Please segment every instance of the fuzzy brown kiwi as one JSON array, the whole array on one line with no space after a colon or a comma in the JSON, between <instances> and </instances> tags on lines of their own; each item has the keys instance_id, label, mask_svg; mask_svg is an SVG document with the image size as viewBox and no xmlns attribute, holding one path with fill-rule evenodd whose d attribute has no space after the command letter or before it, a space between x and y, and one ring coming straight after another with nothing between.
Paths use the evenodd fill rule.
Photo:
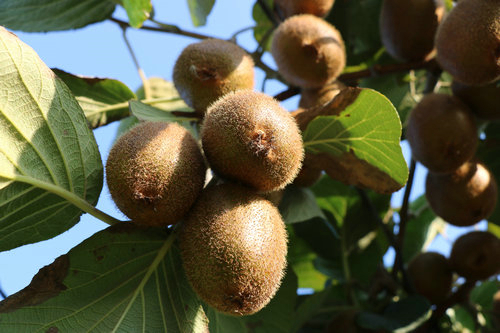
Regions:
<instances>
[{"instance_id":1,"label":"fuzzy brown kiwi","mask_svg":"<svg viewBox=\"0 0 500 333\"><path fill-rule=\"evenodd\" d=\"M443 302L451 292L453 273L448 260L442 254L435 252L423 252L415 256L410 262L408 266L408 274L415 288L416 292L425 297L434 304L438 304Z\"/></svg>"},{"instance_id":2,"label":"fuzzy brown kiwi","mask_svg":"<svg viewBox=\"0 0 500 333\"><path fill-rule=\"evenodd\" d=\"M470 226L490 216L496 206L497 198L497 184L493 176L490 172L483 164L474 162L467 162L458 169L449 174L437 174L429 172L426 179L426 189L425 191L428 202L435 213L449 223L458 226Z\"/></svg>"},{"instance_id":3,"label":"fuzzy brown kiwi","mask_svg":"<svg viewBox=\"0 0 500 333\"><path fill-rule=\"evenodd\" d=\"M450 73L456 80L469 85L481 85L489 83L500 78L500 4L498 0L462 0L454 7L440 25L437 32L435 41L437 52L437 59L442 68Z\"/></svg>"},{"instance_id":4,"label":"fuzzy brown kiwi","mask_svg":"<svg viewBox=\"0 0 500 333\"><path fill-rule=\"evenodd\" d=\"M320 106L325 104L331 101L340 91L346 87L342 82L338 81L334 81L318 89L301 89L301 97L299 101L299 108L308 108Z\"/></svg>"},{"instance_id":5,"label":"fuzzy brown kiwi","mask_svg":"<svg viewBox=\"0 0 500 333\"><path fill-rule=\"evenodd\" d=\"M241 182L258 190L266 192L275 191L283 188L288 184L292 182L301 168L304 152L301 134L295 121L288 111L282 108L276 100L265 94L248 90L230 93L220 99L209 108L202 124L201 136L203 149L206 157L212 169L219 175L225 178Z\"/></svg>"},{"instance_id":6,"label":"fuzzy brown kiwi","mask_svg":"<svg viewBox=\"0 0 500 333\"><path fill-rule=\"evenodd\" d=\"M300 14L311 14L319 17L323 17L327 16L334 4L335 0L275 0L275 4L279 7L285 18L295 15Z\"/></svg>"},{"instance_id":7,"label":"fuzzy brown kiwi","mask_svg":"<svg viewBox=\"0 0 500 333\"><path fill-rule=\"evenodd\" d=\"M135 223L151 226L162 226L174 224L185 215L200 193L204 184L206 168L201 151L196 141L186 129L176 123L154 122L143 122L121 136L115 143L110 151L106 165L106 178L110 193L115 203L120 210Z\"/></svg>"},{"instance_id":8,"label":"fuzzy brown kiwi","mask_svg":"<svg viewBox=\"0 0 500 333\"><path fill-rule=\"evenodd\" d=\"M472 231L456 239L452 247L450 258L451 267L461 276L469 280L483 280L500 273L500 239L491 233L484 231Z\"/></svg>"},{"instance_id":9,"label":"fuzzy brown kiwi","mask_svg":"<svg viewBox=\"0 0 500 333\"><path fill-rule=\"evenodd\" d=\"M496 120L500 119L500 87L497 82L495 82L481 86L471 86L465 85L457 81L453 81L452 86L453 94L461 99L464 103L468 105L473 113L479 118L489 120Z\"/></svg>"},{"instance_id":10,"label":"fuzzy brown kiwi","mask_svg":"<svg viewBox=\"0 0 500 333\"><path fill-rule=\"evenodd\" d=\"M478 139L476 122L469 108L456 97L449 95L432 93L425 96L410 113L406 130L406 137L411 147L414 158L433 172L451 172L470 159L476 151Z\"/></svg>"},{"instance_id":11,"label":"fuzzy brown kiwi","mask_svg":"<svg viewBox=\"0 0 500 333\"><path fill-rule=\"evenodd\" d=\"M208 304L220 312L236 316L253 314L263 308L271 299L279 288L286 267L287 235L284 223L278 210L273 204L254 191L241 185L226 183L205 188L182 225L179 234L179 245L184 268L187 277L196 293Z\"/></svg>"},{"instance_id":12,"label":"fuzzy brown kiwi","mask_svg":"<svg viewBox=\"0 0 500 333\"><path fill-rule=\"evenodd\" d=\"M233 43L217 39L208 39L203 41L189 45L182 52L175 63L173 77L174 84L183 100L199 114L204 114L209 105L225 94L241 89L253 89L254 85L254 63L251 57L241 48Z\"/></svg>"},{"instance_id":13,"label":"fuzzy brown kiwi","mask_svg":"<svg viewBox=\"0 0 500 333\"><path fill-rule=\"evenodd\" d=\"M428 57L434 49L434 38L439 24L445 11L444 0L384 0L382 7L380 18L380 33L383 44L390 55L399 60L406 61L413 61L422 60Z\"/></svg>"},{"instance_id":14,"label":"fuzzy brown kiwi","mask_svg":"<svg viewBox=\"0 0 500 333\"><path fill-rule=\"evenodd\" d=\"M319 88L332 81L340 74L346 64L346 58L344 42L338 30L333 26L322 19L310 14L294 15L287 19L279 25L274 34L271 47L271 52L277 65L279 73L291 84L306 89L314 89Z\"/></svg>"}]
</instances>

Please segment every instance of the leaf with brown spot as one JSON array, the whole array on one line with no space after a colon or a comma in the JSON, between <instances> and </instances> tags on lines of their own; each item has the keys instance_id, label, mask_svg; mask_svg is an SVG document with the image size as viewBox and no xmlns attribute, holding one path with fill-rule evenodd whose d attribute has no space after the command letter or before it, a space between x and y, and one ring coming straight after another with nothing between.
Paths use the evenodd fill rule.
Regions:
<instances>
[{"instance_id":1,"label":"leaf with brown spot","mask_svg":"<svg viewBox=\"0 0 500 333\"><path fill-rule=\"evenodd\" d=\"M330 102L324 106L315 108L297 111L294 115L300 127L304 129L303 136L305 149L312 156L313 164L321 168L332 178L351 185L368 188L380 193L393 193L405 185L408 175L408 168L404 159L400 145L400 141L402 126L396 110L389 100L379 93L371 89L353 88L348 88L343 90Z\"/></svg>"}]
</instances>

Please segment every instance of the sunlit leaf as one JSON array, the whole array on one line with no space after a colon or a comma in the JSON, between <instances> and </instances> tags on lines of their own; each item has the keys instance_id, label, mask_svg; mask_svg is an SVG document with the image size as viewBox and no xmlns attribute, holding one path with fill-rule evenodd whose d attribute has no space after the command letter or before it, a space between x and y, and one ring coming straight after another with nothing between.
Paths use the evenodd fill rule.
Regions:
<instances>
[{"instance_id":1,"label":"sunlit leaf","mask_svg":"<svg viewBox=\"0 0 500 333\"><path fill-rule=\"evenodd\" d=\"M191 16L192 23L196 26L202 26L206 24L206 20L212 9L216 0L188 0L188 4Z\"/></svg>"},{"instance_id":2,"label":"sunlit leaf","mask_svg":"<svg viewBox=\"0 0 500 333\"><path fill-rule=\"evenodd\" d=\"M51 238L65 231L77 223L82 212L80 208L90 206L96 203L102 188L102 164L95 139L87 124L83 111L65 84L44 64L33 50L14 35L0 27L0 239L0 251Z\"/></svg>"},{"instance_id":3,"label":"sunlit leaf","mask_svg":"<svg viewBox=\"0 0 500 333\"><path fill-rule=\"evenodd\" d=\"M152 5L150 0L122 0L122 4L126 11L128 16L130 25L135 28L140 28L145 20L146 20L150 17L150 13L152 9Z\"/></svg>"}]
</instances>

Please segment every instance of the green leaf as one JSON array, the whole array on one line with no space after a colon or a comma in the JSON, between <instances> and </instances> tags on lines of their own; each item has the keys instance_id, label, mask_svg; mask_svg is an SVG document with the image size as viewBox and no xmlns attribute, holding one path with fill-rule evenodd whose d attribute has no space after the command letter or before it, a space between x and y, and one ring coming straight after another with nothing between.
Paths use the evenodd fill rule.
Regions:
<instances>
[{"instance_id":1,"label":"green leaf","mask_svg":"<svg viewBox=\"0 0 500 333\"><path fill-rule=\"evenodd\" d=\"M215 0L188 0L188 4L191 16L192 23L197 27L205 25L207 16L209 15L214 5Z\"/></svg>"},{"instance_id":2,"label":"green leaf","mask_svg":"<svg viewBox=\"0 0 500 333\"><path fill-rule=\"evenodd\" d=\"M269 19L258 2L256 2L253 7L252 12L252 17L256 24L253 30L253 34L255 39L259 45L262 45L264 51L269 51L271 46L272 38L272 31L274 27L273 23ZM272 0L264 0L270 9L274 5ZM265 37L268 40L264 40Z\"/></svg>"},{"instance_id":3,"label":"green leaf","mask_svg":"<svg viewBox=\"0 0 500 333\"><path fill-rule=\"evenodd\" d=\"M175 234L168 236L161 229L143 229L130 224L122 223L97 233L57 259L54 263L41 269L28 287L0 302L0 320L3 332L35 331L40 332L52 331L65 332L142 332L146 330L153 332L207 332L207 321L200 302L185 278L178 249L173 243Z\"/></svg>"},{"instance_id":4,"label":"green leaf","mask_svg":"<svg viewBox=\"0 0 500 333\"><path fill-rule=\"evenodd\" d=\"M296 332L308 321L314 316L321 307L328 297L330 293L330 286L329 288L317 293L315 293L309 296L296 308L295 313L292 318L292 328L291 332Z\"/></svg>"},{"instance_id":5,"label":"green leaf","mask_svg":"<svg viewBox=\"0 0 500 333\"><path fill-rule=\"evenodd\" d=\"M84 111L87 118L92 128L95 128L106 125L116 120L119 120L129 115L128 105L128 101L136 98L135 94L124 84L117 80L76 76L58 69L52 70L66 83Z\"/></svg>"},{"instance_id":6,"label":"green leaf","mask_svg":"<svg viewBox=\"0 0 500 333\"><path fill-rule=\"evenodd\" d=\"M361 327L375 330L379 329L386 330L397 333L404 333L409 332L416 328L430 317L432 312L430 303L423 296L417 295L410 296L400 301L389 304L384 310L383 314L379 314L367 312L362 312L357 316L356 321Z\"/></svg>"},{"instance_id":7,"label":"green leaf","mask_svg":"<svg viewBox=\"0 0 500 333\"><path fill-rule=\"evenodd\" d=\"M189 117L188 112L186 117L178 117L169 112L138 101L133 100L129 102L130 112L140 120L149 121L175 121L179 122L186 121L193 121L198 120L197 118ZM172 99L172 103L177 103L179 99L176 98Z\"/></svg>"},{"instance_id":8,"label":"green leaf","mask_svg":"<svg viewBox=\"0 0 500 333\"><path fill-rule=\"evenodd\" d=\"M122 4L126 11L129 19L129 23L132 27L136 28L140 28L143 24L150 16L152 9L152 5L150 0L122 0Z\"/></svg>"},{"instance_id":9,"label":"green leaf","mask_svg":"<svg viewBox=\"0 0 500 333\"><path fill-rule=\"evenodd\" d=\"M0 122L0 251L51 238L67 230L78 222L82 209L93 210L102 188L103 168L96 142L92 132L88 127L83 111L67 87L40 59L36 53L13 34L0 27Z\"/></svg>"},{"instance_id":10,"label":"green leaf","mask_svg":"<svg viewBox=\"0 0 500 333\"><path fill-rule=\"evenodd\" d=\"M242 333L268 333L266 332L286 333L290 332L291 324L290 318L292 317L296 301L297 280L295 274L289 269L283 280L279 290L269 304L260 311L253 315L241 317L234 317L219 313L211 308L206 311L209 321L209 331L215 333L231 333L235 332Z\"/></svg>"},{"instance_id":11,"label":"green leaf","mask_svg":"<svg viewBox=\"0 0 500 333\"><path fill-rule=\"evenodd\" d=\"M391 193L403 187L407 180L408 174L408 169L399 143L402 129L398 114L391 102L383 95L373 90L348 88L343 90L333 101L320 110L318 116L309 122L303 135L304 145L307 151L313 154L317 154L322 160L322 166L328 175L345 183L372 189L380 193Z\"/></svg>"},{"instance_id":12,"label":"green leaf","mask_svg":"<svg viewBox=\"0 0 500 333\"><path fill-rule=\"evenodd\" d=\"M132 128L136 125L140 123L139 119L137 117L133 116L129 116L121 120L119 125L117 131L114 141L115 141L122 135Z\"/></svg>"},{"instance_id":13,"label":"green leaf","mask_svg":"<svg viewBox=\"0 0 500 333\"><path fill-rule=\"evenodd\" d=\"M481 306L481 310L491 310L493 303L493 297L496 292L500 290L500 281L496 280L488 280L484 281L473 289L471 292L470 297L471 302L475 303Z\"/></svg>"},{"instance_id":14,"label":"green leaf","mask_svg":"<svg viewBox=\"0 0 500 333\"><path fill-rule=\"evenodd\" d=\"M285 223L290 224L306 221L316 217L325 218L324 215L316 202L315 196L310 189L298 187L292 185L285 188L283 197L279 205L279 209Z\"/></svg>"},{"instance_id":15,"label":"green leaf","mask_svg":"<svg viewBox=\"0 0 500 333\"><path fill-rule=\"evenodd\" d=\"M467 310L460 306L455 306L450 310L446 311L450 313L450 317L452 318L453 326L456 330L462 333L471 333L476 332L474 320L471 314Z\"/></svg>"},{"instance_id":16,"label":"green leaf","mask_svg":"<svg viewBox=\"0 0 500 333\"><path fill-rule=\"evenodd\" d=\"M116 5L113 1L99 0L65 0L51 1L29 0L2 0L0 3L0 24L10 29L31 32L40 32L64 30L81 28L90 24L102 21L111 17Z\"/></svg>"}]
</instances>

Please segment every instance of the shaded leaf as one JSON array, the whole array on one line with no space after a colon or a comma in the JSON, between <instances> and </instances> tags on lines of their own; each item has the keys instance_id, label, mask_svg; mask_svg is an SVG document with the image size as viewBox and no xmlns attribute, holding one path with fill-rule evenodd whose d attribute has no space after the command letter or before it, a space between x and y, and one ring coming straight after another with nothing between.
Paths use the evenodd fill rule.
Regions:
<instances>
[{"instance_id":1,"label":"shaded leaf","mask_svg":"<svg viewBox=\"0 0 500 333\"><path fill-rule=\"evenodd\" d=\"M171 111L175 110L180 111L193 111L185 103L180 97L173 83L158 77L150 77L147 81L149 96L149 103L155 107L167 111ZM146 96L144 86L142 86L136 91L137 99L141 100L146 99Z\"/></svg>"},{"instance_id":2,"label":"shaded leaf","mask_svg":"<svg viewBox=\"0 0 500 333\"><path fill-rule=\"evenodd\" d=\"M293 321L291 332L295 332L299 330L310 318L312 318L321 307L326 300L330 293L330 287L320 292L312 294L306 298L302 303L298 305L292 318L292 323Z\"/></svg>"},{"instance_id":3,"label":"shaded leaf","mask_svg":"<svg viewBox=\"0 0 500 333\"><path fill-rule=\"evenodd\" d=\"M122 0L122 4L126 11L128 16L130 25L135 28L139 28L143 25L144 21L148 19L152 10L152 5L150 0Z\"/></svg>"},{"instance_id":4,"label":"shaded leaf","mask_svg":"<svg viewBox=\"0 0 500 333\"><path fill-rule=\"evenodd\" d=\"M205 25L207 17L210 13L214 5L215 0L188 0L188 4L190 12L192 22L196 27Z\"/></svg>"},{"instance_id":5,"label":"shaded leaf","mask_svg":"<svg viewBox=\"0 0 500 333\"><path fill-rule=\"evenodd\" d=\"M271 46L272 38L272 31L274 28L273 23L271 22L258 2L256 2L253 7L252 12L252 17L256 24L253 30L253 34L255 39L259 45L262 45L264 51L269 51ZM264 0L270 9L274 5L272 0ZM263 41L265 37L267 40Z\"/></svg>"},{"instance_id":6,"label":"shaded leaf","mask_svg":"<svg viewBox=\"0 0 500 333\"><path fill-rule=\"evenodd\" d=\"M67 230L77 223L82 212L80 208L87 207L96 203L102 188L103 168L95 139L87 124L83 111L65 84L45 65L31 48L22 42L13 34L0 27L0 122L0 251L51 238Z\"/></svg>"},{"instance_id":7,"label":"shaded leaf","mask_svg":"<svg viewBox=\"0 0 500 333\"><path fill-rule=\"evenodd\" d=\"M116 3L112 1L94 0L66 0L50 1L28 0L2 0L0 3L0 24L10 29L31 32L39 32L76 29L93 23L102 21L110 17L115 9Z\"/></svg>"},{"instance_id":8,"label":"shaded leaf","mask_svg":"<svg viewBox=\"0 0 500 333\"><path fill-rule=\"evenodd\" d=\"M311 153L313 164L324 169L329 176L345 183L372 189L380 193L391 193L403 187L407 180L408 174L408 169L399 144L401 135L401 123L397 112L388 99L379 93L370 89L346 88L339 93L332 101L324 106L309 110L295 116L299 124L308 124L303 135L304 145L307 152Z\"/></svg>"},{"instance_id":9,"label":"shaded leaf","mask_svg":"<svg viewBox=\"0 0 500 333\"><path fill-rule=\"evenodd\" d=\"M316 217L325 218L317 203L314 195L310 189L289 185L284 191L283 197L279 205L279 209L285 223L290 224L306 221Z\"/></svg>"},{"instance_id":10,"label":"shaded leaf","mask_svg":"<svg viewBox=\"0 0 500 333\"><path fill-rule=\"evenodd\" d=\"M182 332L206 332L207 321L200 302L190 287L184 275L177 247L173 244L174 236L167 237L164 231L157 229L143 229L130 224L122 223L97 233L39 272L28 287L0 302L0 320L2 332L43 331L76 332L80 331L105 332L117 331L130 332L143 331ZM33 296L45 302L39 304L33 304Z\"/></svg>"},{"instance_id":11,"label":"shaded leaf","mask_svg":"<svg viewBox=\"0 0 500 333\"><path fill-rule=\"evenodd\" d=\"M389 304L384 310L383 314L379 314L368 312L362 312L357 316L356 321L361 327L375 330L379 329L386 330L397 333L402 333L409 332L416 328L430 317L432 312L430 303L423 296L417 295L412 295L400 301Z\"/></svg>"},{"instance_id":12,"label":"shaded leaf","mask_svg":"<svg viewBox=\"0 0 500 333\"><path fill-rule=\"evenodd\" d=\"M58 69L52 70L66 83L84 111L87 118L92 128L96 128L110 123L116 120L119 120L129 115L128 105L128 101L136 98L135 94L124 84L117 80L101 78L95 78L76 76Z\"/></svg>"},{"instance_id":13,"label":"shaded leaf","mask_svg":"<svg viewBox=\"0 0 500 333\"><path fill-rule=\"evenodd\" d=\"M170 112L152 106L141 102L132 100L129 103L130 112L136 117L140 120L147 121L177 121L177 122L198 120L197 118L189 117L189 113L186 113L186 117L178 117L174 115ZM174 103L178 102L178 99L174 98L173 101Z\"/></svg>"}]
</instances>

